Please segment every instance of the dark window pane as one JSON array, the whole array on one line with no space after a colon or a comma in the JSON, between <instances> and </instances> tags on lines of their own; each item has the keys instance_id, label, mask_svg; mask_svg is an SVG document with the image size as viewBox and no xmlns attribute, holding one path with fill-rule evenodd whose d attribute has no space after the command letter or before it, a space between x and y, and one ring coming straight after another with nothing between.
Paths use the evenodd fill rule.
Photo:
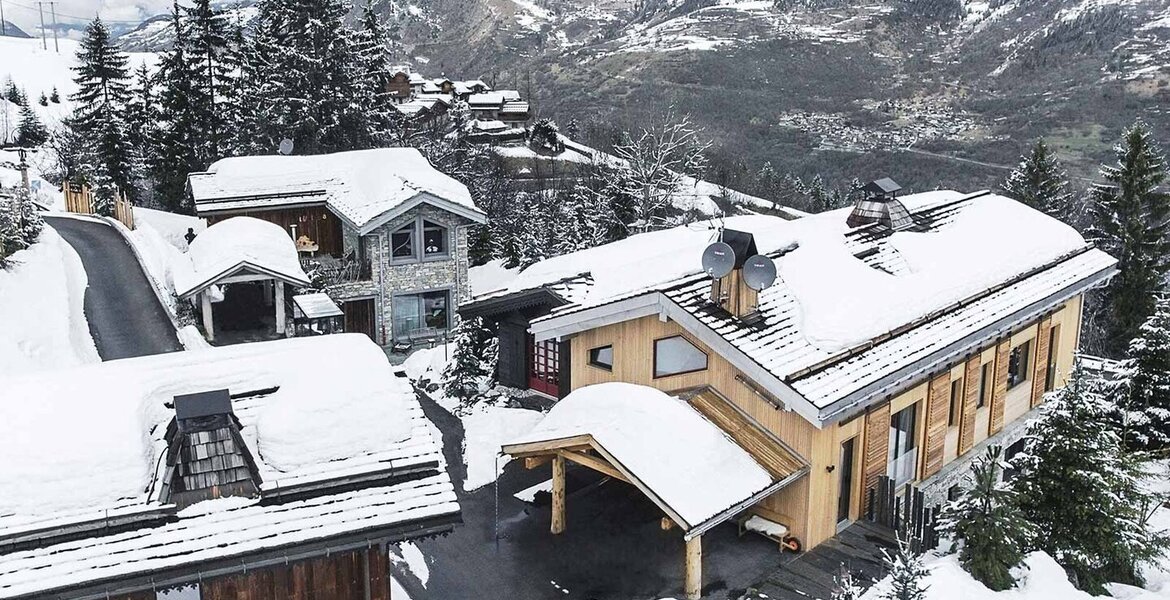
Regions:
<instances>
[{"instance_id":1,"label":"dark window pane","mask_svg":"<svg viewBox=\"0 0 1170 600\"><path fill-rule=\"evenodd\" d=\"M684 337L676 336L659 340L655 342L654 371L654 376L658 377L707 369L707 356Z\"/></svg>"},{"instance_id":2,"label":"dark window pane","mask_svg":"<svg viewBox=\"0 0 1170 600\"><path fill-rule=\"evenodd\" d=\"M447 329L448 317L448 303L446 290L439 292L430 292L421 295L423 307L423 311L426 327L433 329Z\"/></svg>"},{"instance_id":3,"label":"dark window pane","mask_svg":"<svg viewBox=\"0 0 1170 600\"><path fill-rule=\"evenodd\" d=\"M958 424L962 408L962 393L963 389L962 380L956 380L951 382L950 402L948 420L948 426L954 426Z\"/></svg>"},{"instance_id":4,"label":"dark window pane","mask_svg":"<svg viewBox=\"0 0 1170 600\"><path fill-rule=\"evenodd\" d=\"M423 246L425 255L429 256L442 255L447 254L447 230L441 226L429 221L424 221L423 236Z\"/></svg>"},{"instance_id":5,"label":"dark window pane","mask_svg":"<svg viewBox=\"0 0 1170 600\"><path fill-rule=\"evenodd\" d=\"M990 395L992 391L994 374L994 362L990 362L983 365L981 370L979 394L977 404L977 408L981 408L985 406L990 398Z\"/></svg>"},{"instance_id":6,"label":"dark window pane","mask_svg":"<svg viewBox=\"0 0 1170 600\"><path fill-rule=\"evenodd\" d=\"M1009 357L1008 374L1008 387L1013 388L1022 383L1028 379L1028 373L1030 353L1030 341L1021 344L1012 350Z\"/></svg>"},{"instance_id":7,"label":"dark window pane","mask_svg":"<svg viewBox=\"0 0 1170 600\"><path fill-rule=\"evenodd\" d=\"M414 224L403 227L391 234L392 258L410 258L415 256L414 247Z\"/></svg>"},{"instance_id":8,"label":"dark window pane","mask_svg":"<svg viewBox=\"0 0 1170 600\"><path fill-rule=\"evenodd\" d=\"M589 351L589 360L590 364L608 370L612 370L613 364L613 348L611 344L603 347L594 348Z\"/></svg>"}]
</instances>

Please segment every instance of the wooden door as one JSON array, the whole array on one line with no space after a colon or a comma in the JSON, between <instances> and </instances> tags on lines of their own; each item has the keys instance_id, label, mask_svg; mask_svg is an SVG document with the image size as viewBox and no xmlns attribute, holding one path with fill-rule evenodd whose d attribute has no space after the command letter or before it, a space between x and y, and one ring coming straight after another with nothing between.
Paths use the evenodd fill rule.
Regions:
<instances>
[{"instance_id":1,"label":"wooden door","mask_svg":"<svg viewBox=\"0 0 1170 600\"><path fill-rule=\"evenodd\" d=\"M375 331L374 300L370 299L343 302L342 307L345 320L345 332L365 333L373 340L377 342Z\"/></svg>"},{"instance_id":2,"label":"wooden door","mask_svg":"<svg viewBox=\"0 0 1170 600\"><path fill-rule=\"evenodd\" d=\"M533 338L529 336L528 384L530 389L547 394L555 398L559 396L559 343L553 339L535 343Z\"/></svg>"},{"instance_id":3,"label":"wooden door","mask_svg":"<svg viewBox=\"0 0 1170 600\"><path fill-rule=\"evenodd\" d=\"M841 444L841 455L839 465L839 492L837 518L839 524L849 520L852 501L852 494L855 468L854 464L855 456L855 438L851 438Z\"/></svg>"}]
</instances>

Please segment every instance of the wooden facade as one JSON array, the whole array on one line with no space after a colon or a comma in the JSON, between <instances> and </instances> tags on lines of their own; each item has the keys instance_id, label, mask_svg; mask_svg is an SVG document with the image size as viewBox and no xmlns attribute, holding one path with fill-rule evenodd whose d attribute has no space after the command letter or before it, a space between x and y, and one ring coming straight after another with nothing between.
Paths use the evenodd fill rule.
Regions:
<instances>
[{"instance_id":1,"label":"wooden facade","mask_svg":"<svg viewBox=\"0 0 1170 600\"><path fill-rule=\"evenodd\" d=\"M341 258L343 254L343 237L341 220L322 204L311 206L303 206L262 210L253 209L212 214L206 217L208 226L234 216L249 216L277 224L292 236L295 227L295 239L299 239L303 236L317 246L316 253Z\"/></svg>"},{"instance_id":2,"label":"wooden facade","mask_svg":"<svg viewBox=\"0 0 1170 600\"><path fill-rule=\"evenodd\" d=\"M673 321L650 316L596 328L574 335L570 341L571 389L604 382L619 381L651 386L671 393L708 385L810 462L810 473L754 507L754 512L784 523L811 548L836 534L841 485L849 485L849 519L860 518L866 489L887 474L891 415L916 404L915 448L917 453L915 482L936 474L1039 403L1045 388L1040 376L1049 372L1046 358L1038 361L1037 353L1047 353L1047 342L1036 339L1055 328L1057 344L1054 387L1060 387L1071 370L1080 324L1081 300L1078 296L1045 317L999 340L988 340L987 346L927 375L895 397L871 406L863 415L820 429L793 411L781 409L762 397L748 377ZM706 370L654 378L654 340L680 334L709 356ZM1030 341L1030 381L1007 389L1007 363L1012 349ZM842 457L842 444L851 440L858 457L851 481L843 481L835 470ZM987 405L977 408L982 367L991 363L995 379ZM613 368L605 369L589 364L589 349L610 345L613 349ZM952 391L959 414L951 416Z\"/></svg>"}]
</instances>

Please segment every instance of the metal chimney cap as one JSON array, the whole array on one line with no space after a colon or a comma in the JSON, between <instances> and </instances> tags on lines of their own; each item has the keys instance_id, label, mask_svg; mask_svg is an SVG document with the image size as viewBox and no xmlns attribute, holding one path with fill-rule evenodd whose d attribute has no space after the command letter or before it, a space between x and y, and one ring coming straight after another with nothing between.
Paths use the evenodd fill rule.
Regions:
<instances>
[{"instance_id":1,"label":"metal chimney cap","mask_svg":"<svg viewBox=\"0 0 1170 600\"><path fill-rule=\"evenodd\" d=\"M182 420L199 418L216 415L233 414L229 390L221 389L183 395L174 396L174 405L177 419Z\"/></svg>"},{"instance_id":2,"label":"metal chimney cap","mask_svg":"<svg viewBox=\"0 0 1170 600\"><path fill-rule=\"evenodd\" d=\"M867 184L863 187L863 191L871 194L884 196L892 194L903 189L900 185L890 178L886 177L875 180Z\"/></svg>"}]
</instances>

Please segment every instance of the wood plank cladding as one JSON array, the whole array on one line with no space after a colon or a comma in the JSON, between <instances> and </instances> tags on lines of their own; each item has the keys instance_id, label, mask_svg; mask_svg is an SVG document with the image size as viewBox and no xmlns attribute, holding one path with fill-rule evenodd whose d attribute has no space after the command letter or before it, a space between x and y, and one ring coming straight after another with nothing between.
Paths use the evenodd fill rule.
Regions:
<instances>
[{"instance_id":1,"label":"wood plank cladding","mask_svg":"<svg viewBox=\"0 0 1170 600\"><path fill-rule=\"evenodd\" d=\"M1035 341L1034 367L1032 375L1032 385L1030 407L1034 408L1042 402L1047 378L1049 346L1051 326L1051 318L1046 318L1040 323Z\"/></svg>"},{"instance_id":2,"label":"wood plank cladding","mask_svg":"<svg viewBox=\"0 0 1170 600\"><path fill-rule=\"evenodd\" d=\"M805 466L801 460L790 452L771 435L756 424L741 410L734 406L731 401L712 389L705 389L690 395L688 400L699 412L725 432L778 480L787 477Z\"/></svg>"},{"instance_id":3,"label":"wood plank cladding","mask_svg":"<svg viewBox=\"0 0 1170 600\"><path fill-rule=\"evenodd\" d=\"M1005 339L996 346L994 373L994 384L991 402L988 435L994 435L1003 429L1004 423L1005 405L1007 390L1008 366L1011 347L1011 339Z\"/></svg>"},{"instance_id":4,"label":"wood plank cladding","mask_svg":"<svg viewBox=\"0 0 1170 600\"><path fill-rule=\"evenodd\" d=\"M931 381L929 388L927 404L925 455L923 471L923 478L929 477L939 472L943 465L948 423L951 381L950 372L946 371Z\"/></svg>"},{"instance_id":5,"label":"wood plank cladding","mask_svg":"<svg viewBox=\"0 0 1170 600\"><path fill-rule=\"evenodd\" d=\"M291 226L296 225L296 237L306 236L319 246L318 254L329 255L338 258L342 258L343 244L341 220L324 206L306 206L300 207L266 210L243 211L207 216L209 226L233 216L247 216L275 223L291 234Z\"/></svg>"},{"instance_id":6,"label":"wood plank cladding","mask_svg":"<svg viewBox=\"0 0 1170 600\"><path fill-rule=\"evenodd\" d=\"M977 353L967 361L964 377L965 390L960 423L960 430L958 450L960 456L970 450L974 442L976 407L980 390L981 358Z\"/></svg>"},{"instance_id":7,"label":"wood plank cladding","mask_svg":"<svg viewBox=\"0 0 1170 600\"><path fill-rule=\"evenodd\" d=\"M864 490L875 489L879 478L887 473L890 427L890 403L886 402L880 406L870 410L866 417L865 449L863 462Z\"/></svg>"},{"instance_id":8,"label":"wood plank cladding","mask_svg":"<svg viewBox=\"0 0 1170 600\"><path fill-rule=\"evenodd\" d=\"M370 599L389 600L388 561L385 546L377 545L369 549L338 553L309 560L205 580L200 584L202 600L365 600L368 588Z\"/></svg>"}]
</instances>

